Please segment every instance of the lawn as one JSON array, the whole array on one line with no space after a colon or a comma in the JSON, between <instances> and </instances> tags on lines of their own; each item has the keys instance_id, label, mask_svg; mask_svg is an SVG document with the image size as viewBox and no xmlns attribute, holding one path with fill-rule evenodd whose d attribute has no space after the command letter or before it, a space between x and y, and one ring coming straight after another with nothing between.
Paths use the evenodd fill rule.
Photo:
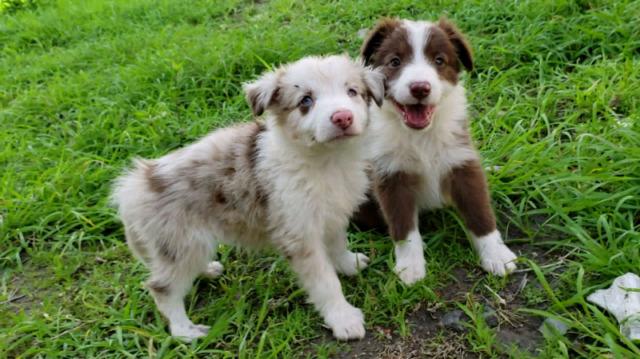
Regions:
<instances>
[{"instance_id":1,"label":"lawn","mask_svg":"<svg viewBox=\"0 0 640 359\"><path fill-rule=\"evenodd\" d=\"M397 358L420 357L640 357L640 346L621 336L614 318L586 302L586 296L626 272L640 272L640 1L333 1L100 1L0 1L12 5L0 14L0 357L327 357ZM392 243L378 234L351 232L351 246L370 255L373 264L356 278L342 279L346 297L365 312L368 335L362 342L337 343L304 297L286 263L273 252L259 254L223 247L220 254L227 271L217 280L199 280L186 301L193 321L213 326L209 336L188 345L172 339L143 284L147 272L128 252L121 225L107 201L110 184L134 156L155 157L184 145L221 126L252 119L240 85L273 66L311 54L346 52L356 56L360 45L358 30L371 27L381 15L433 20L445 14L467 34L475 50L476 70L463 78L469 91L473 134L485 161L500 227L508 243L522 256L519 272L504 279L481 273L456 214L448 209L427 214L423 220L428 270L425 280L406 288L393 273ZM566 334L537 332L545 317L561 318L570 328ZM443 316L456 310L468 313L470 319L454 330L439 324ZM488 307L498 314L491 320L482 317Z\"/></svg>"}]
</instances>

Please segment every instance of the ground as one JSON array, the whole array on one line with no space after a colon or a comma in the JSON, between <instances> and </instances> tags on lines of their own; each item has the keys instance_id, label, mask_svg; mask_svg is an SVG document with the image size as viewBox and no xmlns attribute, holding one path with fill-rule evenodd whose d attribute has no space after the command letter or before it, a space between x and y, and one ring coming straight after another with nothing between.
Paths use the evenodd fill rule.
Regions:
<instances>
[{"instance_id":1,"label":"ground","mask_svg":"<svg viewBox=\"0 0 640 359\"><path fill-rule=\"evenodd\" d=\"M626 272L639 272L640 260L640 1L494 1L472 2L444 1L189 1L129 0L107 1L0 0L0 357L335 357L339 358L482 357L632 357L640 355L640 347L621 336L614 318L586 302L585 296ZM473 137L483 156L502 233L520 255L519 272L504 279L481 273L456 214L449 210L427 213L423 219L428 271L426 278L412 287L403 286L393 273L392 244L383 235L351 232L351 246L370 255L372 263L359 277L342 279L347 298L365 312L368 334L363 341L344 343L334 341L306 300L285 262L272 252L257 254L221 247L225 273L216 280L200 279L187 299L190 314L196 322L212 325L210 336L187 345L172 339L142 284L147 273L126 249L121 226L107 200L110 184L134 156L157 157L226 124L252 120L240 86L272 66L310 54L346 52L356 56L360 43L358 32L373 25L382 15L433 20L445 14L468 35L475 51L476 69L463 77L469 93ZM570 326L567 334L541 334L537 329L547 317L559 318ZM463 312L461 323L445 326L441 322L457 310ZM496 313L484 318L488 307Z\"/></svg>"}]
</instances>

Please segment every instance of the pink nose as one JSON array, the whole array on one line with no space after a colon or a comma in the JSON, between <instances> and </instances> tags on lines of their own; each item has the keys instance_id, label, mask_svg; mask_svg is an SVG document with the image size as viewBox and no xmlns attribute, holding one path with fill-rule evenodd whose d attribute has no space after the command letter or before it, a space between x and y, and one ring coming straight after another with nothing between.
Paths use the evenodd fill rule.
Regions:
<instances>
[{"instance_id":1,"label":"pink nose","mask_svg":"<svg viewBox=\"0 0 640 359\"><path fill-rule=\"evenodd\" d=\"M410 91L413 97L420 100L426 97L430 94L431 88L431 86L429 82L425 81L422 81L418 82L414 82L410 84Z\"/></svg>"},{"instance_id":2,"label":"pink nose","mask_svg":"<svg viewBox=\"0 0 640 359\"><path fill-rule=\"evenodd\" d=\"M336 126L343 130L345 130L350 127L353 121L353 115L351 111L347 110L339 110L334 113L331 117L331 122Z\"/></svg>"}]
</instances>

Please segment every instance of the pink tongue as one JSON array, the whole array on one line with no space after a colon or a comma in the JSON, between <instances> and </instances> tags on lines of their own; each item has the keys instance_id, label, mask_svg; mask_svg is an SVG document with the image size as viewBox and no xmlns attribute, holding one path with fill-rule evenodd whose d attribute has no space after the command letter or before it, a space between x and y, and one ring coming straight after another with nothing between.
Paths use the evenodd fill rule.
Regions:
<instances>
[{"instance_id":1,"label":"pink tongue","mask_svg":"<svg viewBox=\"0 0 640 359\"><path fill-rule=\"evenodd\" d=\"M407 124L412 127L419 128L423 128L428 125L430 119L427 112L428 112L426 107L422 105L407 105L405 108L405 112L406 116L405 117Z\"/></svg>"}]
</instances>

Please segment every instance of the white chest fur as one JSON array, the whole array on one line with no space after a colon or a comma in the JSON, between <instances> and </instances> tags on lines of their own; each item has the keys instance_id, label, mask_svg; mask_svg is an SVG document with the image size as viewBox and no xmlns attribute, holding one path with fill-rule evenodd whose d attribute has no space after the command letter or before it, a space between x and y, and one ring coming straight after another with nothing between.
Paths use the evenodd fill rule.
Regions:
<instances>
[{"instance_id":1,"label":"white chest fur","mask_svg":"<svg viewBox=\"0 0 640 359\"><path fill-rule=\"evenodd\" d=\"M466 102L463 88L459 85L438 107L435 112L433 122L427 129L418 131L409 128L403 124L399 114L392 104L386 101L381 109L372 109L371 129L368 138L368 153L378 173L382 175L401 171L418 174L422 177L424 186L419 199L420 207L440 207L444 201L440 187L443 177L448 175L453 168L465 162L478 158L477 153L468 140L467 125Z\"/></svg>"},{"instance_id":2,"label":"white chest fur","mask_svg":"<svg viewBox=\"0 0 640 359\"><path fill-rule=\"evenodd\" d=\"M366 160L356 139L350 139L339 145L325 151L316 149L307 152L299 148L293 149L283 145L284 141L277 138L278 132L269 132L261 142L262 152L258 169L269 185L270 198L273 204L272 210L278 212L280 218L288 218L297 228L290 228L302 234L311 227L318 229L325 228L338 228L345 227L350 216L360 203L364 201L369 182L365 172Z\"/></svg>"}]
</instances>

